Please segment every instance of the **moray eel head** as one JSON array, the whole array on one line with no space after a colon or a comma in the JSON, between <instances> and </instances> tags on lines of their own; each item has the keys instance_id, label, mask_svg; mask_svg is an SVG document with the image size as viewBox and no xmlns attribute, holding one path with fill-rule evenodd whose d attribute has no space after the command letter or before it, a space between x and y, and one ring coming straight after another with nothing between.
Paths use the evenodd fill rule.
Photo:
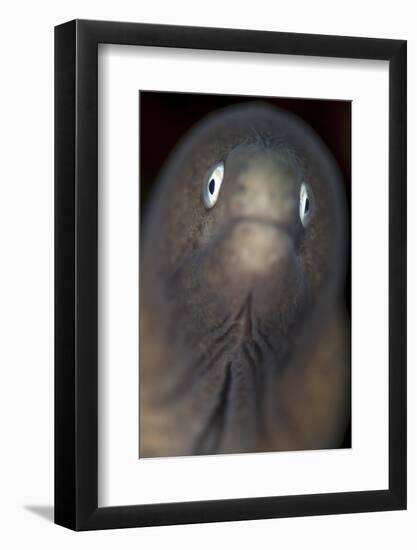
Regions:
<instances>
[{"instance_id":1,"label":"moray eel head","mask_svg":"<svg viewBox=\"0 0 417 550\"><path fill-rule=\"evenodd\" d=\"M345 212L338 169L321 141L304 123L282 111L260 105L244 105L226 110L209 118L189 133L171 157L160 178L144 224L141 276L141 296L148 311L158 312L156 327L169 350L169 366L163 372L158 389L168 387L175 397L173 401L186 419L195 416L195 424L182 434L190 453L237 451L257 448L260 434L271 430L263 424L277 420L269 411L274 384L306 337L314 338L316 325L311 319L320 317L339 291L344 270L343 259Z\"/></svg>"}]
</instances>

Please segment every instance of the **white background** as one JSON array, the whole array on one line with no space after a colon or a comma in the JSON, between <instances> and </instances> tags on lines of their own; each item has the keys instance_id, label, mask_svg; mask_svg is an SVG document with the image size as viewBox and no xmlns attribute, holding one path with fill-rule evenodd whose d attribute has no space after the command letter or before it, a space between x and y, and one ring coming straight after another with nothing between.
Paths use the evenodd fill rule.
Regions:
<instances>
[{"instance_id":1,"label":"white background","mask_svg":"<svg viewBox=\"0 0 417 550\"><path fill-rule=\"evenodd\" d=\"M104 506L166 502L379 489L388 488L388 121L388 74L386 62L229 53L106 45L99 48L99 171L100 177L99 210L99 504ZM138 89L238 94L318 97L352 99L352 448L309 452L240 454L236 456L176 457L157 460L137 460L139 437L138 414L138 210ZM377 203L370 225L369 206ZM372 408L368 398L372 390Z\"/></svg>"},{"instance_id":2,"label":"white background","mask_svg":"<svg viewBox=\"0 0 417 550\"><path fill-rule=\"evenodd\" d=\"M417 537L416 463L417 459L416 386L416 284L409 286L409 511L399 512L244 522L225 524L169 527L75 534L54 525L44 518L50 517L53 491L53 184L53 25L75 17L320 33L375 36L408 39L409 147L409 281L417 280L416 203L416 107L417 26L412 1L338 3L321 1L284 3L259 1L247 5L213 0L209 3L171 2L73 1L69 2L15 2L2 10L1 51L2 56L0 118L1 145L0 180L1 189L0 204L1 279L0 290L1 333L0 348L1 381L0 388L1 449L0 458L0 543L6 548L42 547L47 548L91 548L92 544L104 548L192 548L232 547L251 548L255 546L295 548L309 547L326 549L370 546L380 548L415 548Z\"/></svg>"}]
</instances>

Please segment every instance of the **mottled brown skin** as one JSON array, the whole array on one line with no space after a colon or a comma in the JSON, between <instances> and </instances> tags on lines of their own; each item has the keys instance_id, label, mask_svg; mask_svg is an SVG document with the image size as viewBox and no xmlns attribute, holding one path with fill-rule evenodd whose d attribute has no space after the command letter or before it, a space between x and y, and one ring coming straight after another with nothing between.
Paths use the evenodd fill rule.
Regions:
<instances>
[{"instance_id":1,"label":"mottled brown skin","mask_svg":"<svg viewBox=\"0 0 417 550\"><path fill-rule=\"evenodd\" d=\"M140 298L140 457L328 448L341 446L349 413L349 380L348 325L343 305L346 264L346 209L341 176L334 160L320 139L302 121L288 113L257 102L221 110L197 125L175 150L156 185L156 191L147 211L141 241ZM202 188L211 169L221 160L225 165L224 177L217 204L208 211L202 202ZM310 223L304 229L299 216L299 198L302 181L308 183L314 195L314 210Z\"/></svg>"}]
</instances>

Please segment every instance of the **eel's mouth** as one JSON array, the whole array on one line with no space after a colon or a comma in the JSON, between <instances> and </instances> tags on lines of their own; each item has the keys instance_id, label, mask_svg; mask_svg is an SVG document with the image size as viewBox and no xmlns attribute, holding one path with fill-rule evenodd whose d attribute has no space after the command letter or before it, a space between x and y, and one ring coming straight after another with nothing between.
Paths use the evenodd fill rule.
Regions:
<instances>
[{"instance_id":1,"label":"eel's mouth","mask_svg":"<svg viewBox=\"0 0 417 550\"><path fill-rule=\"evenodd\" d=\"M218 233L218 238L221 238L225 236L241 224L250 225L259 229L257 231L264 229L273 229L277 232L286 234L289 238L294 239L295 236L293 228L288 224L282 222L279 218L275 218L270 216L267 217L251 215L246 215L244 216L236 216L223 226L222 230Z\"/></svg>"},{"instance_id":2,"label":"eel's mouth","mask_svg":"<svg viewBox=\"0 0 417 550\"><path fill-rule=\"evenodd\" d=\"M251 277L262 276L270 272L279 263L294 257L295 253L296 239L290 227L271 218L253 217L234 218L221 232L217 237L218 252L230 277Z\"/></svg>"}]
</instances>

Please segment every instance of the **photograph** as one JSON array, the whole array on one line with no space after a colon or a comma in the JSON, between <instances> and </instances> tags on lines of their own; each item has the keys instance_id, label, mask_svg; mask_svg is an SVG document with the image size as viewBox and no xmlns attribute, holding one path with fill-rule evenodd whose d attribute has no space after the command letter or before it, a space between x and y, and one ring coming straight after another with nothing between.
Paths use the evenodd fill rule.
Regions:
<instances>
[{"instance_id":1,"label":"photograph","mask_svg":"<svg viewBox=\"0 0 417 550\"><path fill-rule=\"evenodd\" d=\"M83 0L3 2L1 116L2 143L0 221L2 237L0 383L1 453L0 548L56 550L197 550L262 550L274 545L290 550L417 549L417 284L417 154L417 22L414 4L406 0L380 5L350 1L343 10L331 0L245 3L153 0L149 2Z\"/></svg>"},{"instance_id":2,"label":"photograph","mask_svg":"<svg viewBox=\"0 0 417 550\"><path fill-rule=\"evenodd\" d=\"M351 265L350 242L351 194L351 100L238 96L139 90L139 183L140 189L139 272L139 458L351 448Z\"/></svg>"},{"instance_id":3,"label":"photograph","mask_svg":"<svg viewBox=\"0 0 417 550\"><path fill-rule=\"evenodd\" d=\"M271 519L350 514L405 510L407 506L407 364L407 124L407 40L400 36L325 34L243 28L74 19L56 26L54 42L54 336L54 523L74 531L89 531Z\"/></svg>"}]
</instances>

